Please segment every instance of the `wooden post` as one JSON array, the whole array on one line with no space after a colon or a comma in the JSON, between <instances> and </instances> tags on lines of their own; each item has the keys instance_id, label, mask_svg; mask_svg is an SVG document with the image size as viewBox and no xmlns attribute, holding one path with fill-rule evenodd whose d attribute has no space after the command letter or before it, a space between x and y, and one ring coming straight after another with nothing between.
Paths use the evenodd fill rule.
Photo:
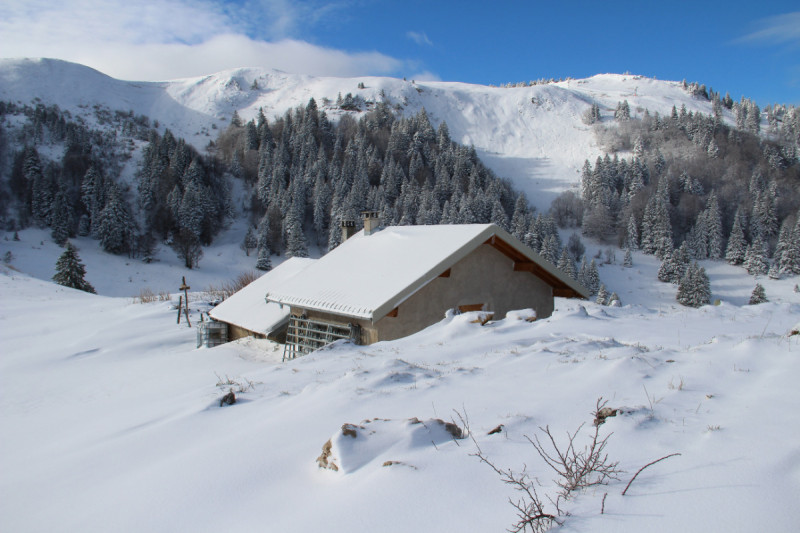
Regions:
<instances>
[{"instance_id":1,"label":"wooden post","mask_svg":"<svg viewBox=\"0 0 800 533\"><path fill-rule=\"evenodd\" d=\"M177 318L177 324L180 324L180 320L181 312L183 307L183 303L182 302L183 296L179 296L179 302Z\"/></svg>"},{"instance_id":2,"label":"wooden post","mask_svg":"<svg viewBox=\"0 0 800 533\"><path fill-rule=\"evenodd\" d=\"M188 296L188 292L187 292L190 288L186 283L185 277L182 277L182 285L178 289L184 291L184 303L185 305L184 310L186 318L187 323L187 327L191 327L189 316ZM180 305L179 307L179 321L180 319Z\"/></svg>"}]
</instances>

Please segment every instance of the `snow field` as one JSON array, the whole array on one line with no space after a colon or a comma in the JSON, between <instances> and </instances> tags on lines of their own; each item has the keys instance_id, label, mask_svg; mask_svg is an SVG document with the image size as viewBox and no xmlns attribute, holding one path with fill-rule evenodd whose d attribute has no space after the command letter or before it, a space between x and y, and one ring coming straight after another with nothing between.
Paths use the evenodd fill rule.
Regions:
<instances>
[{"instance_id":1,"label":"snow field","mask_svg":"<svg viewBox=\"0 0 800 533\"><path fill-rule=\"evenodd\" d=\"M0 452L0 527L4 530L196 530L264 529L276 530L489 531L505 529L515 520L508 498L518 496L474 456L473 441L449 439L431 419L459 422L458 410L485 454L500 467L528 471L542 482L541 494L554 494L553 477L526 440L547 424L557 439L583 423L586 437L599 396L623 411L601 427L601 436L613 431L607 452L626 472L618 482L581 493L567 504L566 531L721 530L790 531L800 516L794 504L800 485L800 458L797 453L799 338L786 336L800 315L799 297L788 291L764 305L742 306L728 302L695 310L658 303L611 308L559 298L554 316L528 323L523 312L481 328L470 314L453 316L407 339L366 346L338 344L283 365L273 344L254 340L195 350L195 330L177 324L171 303L133 304L131 299L86 295L4 269L0 277L2 349L0 361L0 423L4 429ZM315 460L329 438L341 463L339 472L319 468ZM682 454L645 469L624 498L619 494L636 469L653 460L676 451ZM243 389L235 406L218 407L230 379ZM611 275L617 266L602 267L603 280L622 295ZM340 432L345 423L363 426L355 439ZM486 434L500 423L505 429L497 435ZM645 288L653 277L634 279ZM599 512L606 491L605 514Z\"/></svg>"}]
</instances>

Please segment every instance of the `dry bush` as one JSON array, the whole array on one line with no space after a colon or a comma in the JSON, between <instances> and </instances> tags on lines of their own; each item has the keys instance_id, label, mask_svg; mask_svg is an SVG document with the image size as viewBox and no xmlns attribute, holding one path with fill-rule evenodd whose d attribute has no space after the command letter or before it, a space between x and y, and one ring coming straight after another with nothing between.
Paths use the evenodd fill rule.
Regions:
<instances>
[{"instance_id":1,"label":"dry bush","mask_svg":"<svg viewBox=\"0 0 800 533\"><path fill-rule=\"evenodd\" d=\"M140 291L138 296L134 298L134 301L143 304L158 301L158 297L151 289L147 288L142 288Z\"/></svg>"},{"instance_id":2,"label":"dry bush","mask_svg":"<svg viewBox=\"0 0 800 533\"><path fill-rule=\"evenodd\" d=\"M256 383L251 380L245 378L235 379L230 378L227 374L223 379L219 374L215 373L218 380L216 386L223 389L228 388L229 392L233 392L244 393L255 389L255 385Z\"/></svg>"},{"instance_id":3,"label":"dry bush","mask_svg":"<svg viewBox=\"0 0 800 533\"><path fill-rule=\"evenodd\" d=\"M240 274L231 280L222 283L218 285L209 285L205 291L212 299L224 300L226 299L260 277L261 273L254 270L250 270Z\"/></svg>"},{"instance_id":4,"label":"dry bush","mask_svg":"<svg viewBox=\"0 0 800 533\"><path fill-rule=\"evenodd\" d=\"M157 294L149 288L146 287L141 289L139 295L134 298L134 303L142 303L142 304L155 302L157 301L162 302L171 301L171 296L168 291L162 290L157 293Z\"/></svg>"},{"instance_id":5,"label":"dry bush","mask_svg":"<svg viewBox=\"0 0 800 533\"><path fill-rule=\"evenodd\" d=\"M618 463L609 460L605 450L610 434L601 439L599 433L601 424L595 425L590 441L581 450L576 443L576 438L585 424L581 424L573 433L567 432L567 441L559 446L548 427L538 429L547 437L543 444L538 435L532 439L526 435L526 439L532 444L537 453L558 476L553 480L560 489L555 498L546 497L547 502L540 497L536 489L538 482L530 478L524 469L520 472L509 469L501 469L488 460L473 437L478 452L473 454L489 466L500 476L502 481L521 493L520 500L508 500L516 510L518 521L508 530L514 532L529 531L536 533L548 531L552 526L563 524L559 519L565 515L560 506L563 501L569 500L574 491L605 483L612 479L616 480L621 472L618 468ZM599 397L594 414L595 419L607 403Z\"/></svg>"}]
</instances>

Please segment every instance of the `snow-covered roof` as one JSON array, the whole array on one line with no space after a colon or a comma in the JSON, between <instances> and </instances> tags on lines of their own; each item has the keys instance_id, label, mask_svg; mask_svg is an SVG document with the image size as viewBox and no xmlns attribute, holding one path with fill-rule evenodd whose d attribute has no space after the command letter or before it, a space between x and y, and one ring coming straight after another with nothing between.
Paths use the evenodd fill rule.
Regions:
<instances>
[{"instance_id":1,"label":"snow-covered roof","mask_svg":"<svg viewBox=\"0 0 800 533\"><path fill-rule=\"evenodd\" d=\"M268 334L282 323L288 320L289 309L265 300L265 295L313 264L317 260L297 257L288 259L242 289L232 295L209 312L213 319L240 327L257 333Z\"/></svg>"},{"instance_id":2,"label":"snow-covered roof","mask_svg":"<svg viewBox=\"0 0 800 533\"><path fill-rule=\"evenodd\" d=\"M586 290L561 272L553 265L497 225L491 224L400 226L386 227L366 237L362 230L294 277L269 292L266 299L273 302L363 319L378 320L482 244L490 242L560 291L582 297L587 297Z\"/></svg>"}]
</instances>

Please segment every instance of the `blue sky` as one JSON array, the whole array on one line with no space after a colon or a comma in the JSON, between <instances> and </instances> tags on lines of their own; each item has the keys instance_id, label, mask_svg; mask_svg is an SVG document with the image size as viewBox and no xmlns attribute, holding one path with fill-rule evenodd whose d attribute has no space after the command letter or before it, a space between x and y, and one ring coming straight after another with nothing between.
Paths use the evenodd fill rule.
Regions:
<instances>
[{"instance_id":1,"label":"blue sky","mask_svg":"<svg viewBox=\"0 0 800 533\"><path fill-rule=\"evenodd\" d=\"M744 94L760 103L800 103L800 6L795 2L774 1L682 2L613 1L605 2L474 1L282 0L67 0L58 4L47 0L4 0L0 8L0 53L4 57L54 57L82 63L122 79L150 80L194 76L240 66L260 66L307 74L347 76L376 75L493 84L554 77L585 77L604 72L644 74L662 79L698 81L737 99Z\"/></svg>"}]
</instances>

